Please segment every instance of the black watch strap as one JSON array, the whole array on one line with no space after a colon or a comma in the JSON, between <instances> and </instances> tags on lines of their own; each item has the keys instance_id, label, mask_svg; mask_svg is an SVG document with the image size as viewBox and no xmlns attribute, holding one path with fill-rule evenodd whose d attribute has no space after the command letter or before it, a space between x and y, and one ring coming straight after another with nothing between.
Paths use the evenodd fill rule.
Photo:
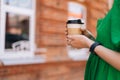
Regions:
<instances>
[{"instance_id":1,"label":"black watch strap","mask_svg":"<svg viewBox=\"0 0 120 80\"><path fill-rule=\"evenodd\" d=\"M94 52L94 49L98 46L102 44L98 42L96 42L92 44L89 50L90 52Z\"/></svg>"}]
</instances>

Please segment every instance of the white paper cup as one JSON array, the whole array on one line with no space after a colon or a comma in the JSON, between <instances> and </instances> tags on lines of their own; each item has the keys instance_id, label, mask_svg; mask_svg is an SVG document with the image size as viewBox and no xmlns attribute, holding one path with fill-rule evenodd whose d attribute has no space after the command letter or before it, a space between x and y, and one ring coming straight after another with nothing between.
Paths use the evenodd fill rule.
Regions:
<instances>
[{"instance_id":1,"label":"white paper cup","mask_svg":"<svg viewBox=\"0 0 120 80\"><path fill-rule=\"evenodd\" d=\"M83 23L82 23L80 19L76 20L68 20L67 23L68 35L81 35L82 33L81 29L79 28L81 28Z\"/></svg>"}]
</instances>

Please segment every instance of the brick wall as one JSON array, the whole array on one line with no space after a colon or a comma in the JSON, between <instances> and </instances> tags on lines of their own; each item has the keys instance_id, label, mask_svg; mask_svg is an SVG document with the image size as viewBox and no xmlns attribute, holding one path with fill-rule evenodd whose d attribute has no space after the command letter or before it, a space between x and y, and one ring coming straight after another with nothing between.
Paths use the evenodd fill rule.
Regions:
<instances>
[{"instance_id":1,"label":"brick wall","mask_svg":"<svg viewBox=\"0 0 120 80\"><path fill-rule=\"evenodd\" d=\"M87 26L90 31L94 34L95 37L97 33L96 32L96 25L97 21L99 18L103 18L108 11L108 0L89 0L87 2L88 10L88 14L87 18L88 16L88 21Z\"/></svg>"},{"instance_id":2,"label":"brick wall","mask_svg":"<svg viewBox=\"0 0 120 80\"><path fill-rule=\"evenodd\" d=\"M65 34L64 33L65 27L65 23L67 19L68 14L67 13L67 1L70 1L68 0L37 0L36 4L36 42L37 48L44 48L48 51L44 52L36 52L36 55L45 55L47 59L47 63L37 64L12 66L4 66L0 67L0 80L83 80L84 76L84 71L86 62L84 61L73 61L69 60L67 53L66 46ZM97 19L103 17L107 11L107 0L87 0L89 1L85 2L86 5L88 9L87 8L88 16L88 24L87 28L95 35L96 34L95 29L95 27Z\"/></svg>"},{"instance_id":3,"label":"brick wall","mask_svg":"<svg viewBox=\"0 0 120 80\"><path fill-rule=\"evenodd\" d=\"M86 67L84 67L86 63L85 61L79 61L73 62L75 61L70 62L72 61L66 61L68 62L63 62L57 63L53 62L41 64L31 65L26 65L12 66L0 67L0 80L83 80L84 72L84 68Z\"/></svg>"},{"instance_id":4,"label":"brick wall","mask_svg":"<svg viewBox=\"0 0 120 80\"><path fill-rule=\"evenodd\" d=\"M37 8L36 12L37 10L36 17L37 20L36 24L37 28L36 29L37 33L36 34L36 43L38 48L46 48L47 52L44 52L44 53L47 57L47 59L48 61L53 60L63 59L67 58L66 42L65 38L66 40L65 31L65 26L67 25L65 25L67 18L67 0L51 0L53 1L49 0L37 0ZM40 53L36 54L39 55L39 54Z\"/></svg>"}]
</instances>

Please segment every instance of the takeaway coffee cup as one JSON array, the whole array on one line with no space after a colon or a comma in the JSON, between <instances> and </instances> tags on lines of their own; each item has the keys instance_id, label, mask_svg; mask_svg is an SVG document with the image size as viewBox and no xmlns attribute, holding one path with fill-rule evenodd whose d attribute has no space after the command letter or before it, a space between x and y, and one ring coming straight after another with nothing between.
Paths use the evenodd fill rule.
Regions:
<instances>
[{"instance_id":1,"label":"takeaway coffee cup","mask_svg":"<svg viewBox=\"0 0 120 80\"><path fill-rule=\"evenodd\" d=\"M84 23L81 23L83 22L79 19L77 20L69 20L67 21L67 25L68 35L78 35L82 34L82 31L80 30L80 26L81 28Z\"/></svg>"}]
</instances>

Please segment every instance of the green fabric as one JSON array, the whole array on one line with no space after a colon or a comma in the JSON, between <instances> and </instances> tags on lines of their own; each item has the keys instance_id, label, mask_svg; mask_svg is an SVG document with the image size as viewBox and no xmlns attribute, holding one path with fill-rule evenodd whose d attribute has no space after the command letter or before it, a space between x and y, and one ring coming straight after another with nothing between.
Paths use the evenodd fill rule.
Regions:
<instances>
[{"instance_id":1,"label":"green fabric","mask_svg":"<svg viewBox=\"0 0 120 80\"><path fill-rule=\"evenodd\" d=\"M97 36L96 41L100 42L100 44L101 42L103 46L107 48L115 51L120 52L120 0L114 0L114 3L112 8L108 13L103 19L99 19L98 21L97 28ZM111 66L98 56L94 54L90 54L90 56L87 63L86 67L85 76L85 80L120 80L120 71L119 71Z\"/></svg>"}]
</instances>

